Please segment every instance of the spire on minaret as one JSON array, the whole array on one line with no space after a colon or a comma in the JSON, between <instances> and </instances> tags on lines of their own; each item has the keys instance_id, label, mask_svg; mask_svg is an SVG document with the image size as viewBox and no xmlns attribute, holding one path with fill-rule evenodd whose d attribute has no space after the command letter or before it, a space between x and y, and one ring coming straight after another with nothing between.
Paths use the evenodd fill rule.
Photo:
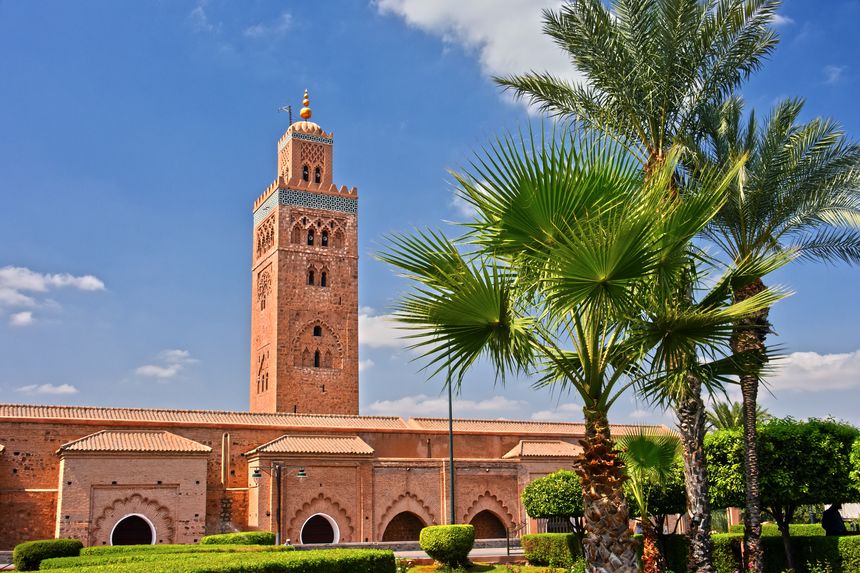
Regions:
<instances>
[{"instance_id":1,"label":"spire on minaret","mask_svg":"<svg viewBox=\"0 0 860 573\"><path fill-rule=\"evenodd\" d=\"M300 111L300 115L303 119L308 120L312 117L312 111L309 106L310 102L307 88L304 92L303 102L303 106Z\"/></svg>"}]
</instances>

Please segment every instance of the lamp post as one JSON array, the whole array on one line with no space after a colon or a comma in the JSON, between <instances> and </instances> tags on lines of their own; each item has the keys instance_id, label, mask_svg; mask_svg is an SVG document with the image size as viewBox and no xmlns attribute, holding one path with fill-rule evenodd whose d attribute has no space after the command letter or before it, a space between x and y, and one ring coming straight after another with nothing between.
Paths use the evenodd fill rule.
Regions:
<instances>
[{"instance_id":1,"label":"lamp post","mask_svg":"<svg viewBox=\"0 0 860 573\"><path fill-rule=\"evenodd\" d=\"M258 486L263 473L271 475L275 484L276 508L275 507L276 529L276 534L275 545L281 545L282 509L282 486L283 476L290 468L279 462L273 462L270 466L266 467L256 466L251 475L252 478ZM307 477L304 467L297 467L296 477L300 479Z\"/></svg>"},{"instance_id":2,"label":"lamp post","mask_svg":"<svg viewBox=\"0 0 860 573\"><path fill-rule=\"evenodd\" d=\"M448 405L449 441L449 461L450 477L449 481L450 487L450 492L449 496L450 502L450 519L449 524L454 525L456 521L454 473L454 453L453 426L452 385L450 368L449 364L448 373Z\"/></svg>"}]
</instances>

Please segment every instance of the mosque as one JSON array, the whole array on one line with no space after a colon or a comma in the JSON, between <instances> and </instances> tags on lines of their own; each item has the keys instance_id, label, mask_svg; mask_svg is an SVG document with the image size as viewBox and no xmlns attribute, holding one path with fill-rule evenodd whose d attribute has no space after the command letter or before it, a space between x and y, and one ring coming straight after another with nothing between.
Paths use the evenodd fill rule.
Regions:
<instances>
[{"instance_id":1,"label":"mosque","mask_svg":"<svg viewBox=\"0 0 860 573\"><path fill-rule=\"evenodd\" d=\"M306 91L300 121L291 124L277 143L277 177L253 203L250 389L250 411L213 411L0 404L0 551L32 539L78 538L86 545L145 543L195 543L205 534L250 530L277 531L283 540L304 544L417 540L421 527L451 521L448 419L359 416L358 375L358 190L333 184L333 135L313 122ZM572 464L585 430L582 423L457 419L453 423L455 462L453 512L458 523L472 523L480 540L536 531L539 523L526 515L519 494L531 480Z\"/></svg>"}]
</instances>

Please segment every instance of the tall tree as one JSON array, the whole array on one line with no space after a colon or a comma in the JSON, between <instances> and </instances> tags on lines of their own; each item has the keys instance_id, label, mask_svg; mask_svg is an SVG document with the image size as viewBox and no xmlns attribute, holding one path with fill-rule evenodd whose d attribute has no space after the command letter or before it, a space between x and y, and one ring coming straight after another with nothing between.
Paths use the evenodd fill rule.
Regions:
<instances>
[{"instance_id":1,"label":"tall tree","mask_svg":"<svg viewBox=\"0 0 860 573\"><path fill-rule=\"evenodd\" d=\"M570 0L558 12L544 11L544 31L566 52L586 81L574 84L541 72L497 78L499 84L550 114L572 119L611 135L623 143L649 174L659 171L677 141L700 132L699 119L710 106L726 97L760 65L778 42L770 24L780 3L776 0L614 0L607 5L601 0ZM690 518L691 570L711 573L709 509L707 498L707 474L701 455L705 411L700 395L701 381L690 375L690 386L685 398L677 401L680 429L688 434L684 444ZM678 192L674 185L668 190L672 196Z\"/></svg>"},{"instance_id":2,"label":"tall tree","mask_svg":"<svg viewBox=\"0 0 860 573\"><path fill-rule=\"evenodd\" d=\"M680 453L680 443L676 436L669 434L656 434L641 427L618 438L617 445L628 476L627 486L634 500L642 528L644 540L643 549L643 573L666 573L666 559L660 548L656 526L651 517L651 500L652 490L670 481L676 456Z\"/></svg>"},{"instance_id":3,"label":"tall tree","mask_svg":"<svg viewBox=\"0 0 860 573\"><path fill-rule=\"evenodd\" d=\"M640 336L631 337L631 325L642 317L656 292L673 293L688 270L690 242L721 207L731 175L698 186L681 202L668 200L668 191L676 165L672 161L645 179L639 164L620 147L602 137L563 130L550 136L505 137L472 162L470 173L456 176L462 197L475 207L477 214L466 236L454 242L433 231L391 236L387 250L378 256L400 269L415 287L397 303L396 317L414 331L415 347L423 352L431 375L451 368L455 374L485 355L501 377L512 370L527 369L542 374L536 385L576 393L582 402L586 428L582 457L576 467L583 484L586 558L592 573L633 573L637 566L623 490L623 464L616 454L608 420L609 408L633 382L647 351ZM739 317L775 299L774 293L765 290L757 298L724 308L690 309L674 317L673 328L706 337L708 324L722 332Z\"/></svg>"},{"instance_id":4,"label":"tall tree","mask_svg":"<svg viewBox=\"0 0 860 573\"><path fill-rule=\"evenodd\" d=\"M726 402L718 401L713 403L712 407L707 413L707 421L708 425L711 430L718 430L739 428L743 428L743 406L742 402ZM760 406L756 406L756 417L758 425L772 418L768 411Z\"/></svg>"},{"instance_id":5,"label":"tall tree","mask_svg":"<svg viewBox=\"0 0 860 573\"><path fill-rule=\"evenodd\" d=\"M836 122L819 118L806 123L797 122L804 102L793 98L777 104L769 117L760 125L752 112L745 118L743 100L733 96L702 117L703 135L691 148L697 150L690 161L690 170L710 169L720 165L734 165L738 157L747 157L741 175L731 186L731 198L706 229L705 235L721 249L726 259L735 264L780 253L796 254L803 259L828 262L842 261L852 263L860 262L860 146L850 141ZM767 309L738 322L733 339L733 350L759 357L751 371L740 378L743 401L743 423L746 453L746 495L745 534L752 570L762 571L759 471L756 432L758 386L766 360L766 341L770 328ZM734 285L733 300L740 301L765 289L763 272L747 285Z\"/></svg>"}]
</instances>

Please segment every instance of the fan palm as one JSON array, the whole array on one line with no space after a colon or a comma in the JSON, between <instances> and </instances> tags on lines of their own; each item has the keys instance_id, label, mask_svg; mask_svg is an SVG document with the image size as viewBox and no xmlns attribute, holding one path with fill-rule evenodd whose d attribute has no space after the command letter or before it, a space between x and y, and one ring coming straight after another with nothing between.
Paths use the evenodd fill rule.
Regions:
<instances>
[{"instance_id":1,"label":"fan palm","mask_svg":"<svg viewBox=\"0 0 860 573\"><path fill-rule=\"evenodd\" d=\"M743 428L743 404L740 402L715 402L707 413L707 421L711 430L719 430ZM758 405L756 407L756 417L757 423L763 423L771 418L770 412Z\"/></svg>"},{"instance_id":2,"label":"fan palm","mask_svg":"<svg viewBox=\"0 0 860 573\"><path fill-rule=\"evenodd\" d=\"M628 480L627 484L638 509L644 538L643 557L643 573L662 573L666 571L666 561L658 543L658 535L649 510L649 500L653 489L668 481L671 477L676 456L680 454L680 442L676 436L669 434L656 434L639 427L618 438L617 445L621 457L624 463Z\"/></svg>"},{"instance_id":3,"label":"fan palm","mask_svg":"<svg viewBox=\"0 0 860 573\"><path fill-rule=\"evenodd\" d=\"M703 117L703 137L698 141L697 152L691 163L691 170L735 164L737 156L749 157L740 176L731 188L731 197L707 228L705 235L714 242L733 263L767 257L777 253L794 253L806 260L857 263L860 257L860 146L850 142L836 122L819 118L803 124L797 122L804 102L791 98L778 104L761 126L752 112L745 120L742 99L732 97ZM763 352L770 327L766 308L738 323L733 342L734 351L762 355L757 368L741 377L745 449L746 493L745 532L753 570L761 571L759 483L756 438L757 396L761 370L765 363ZM741 301L765 289L762 272L751 283L734 287L733 300Z\"/></svg>"},{"instance_id":4,"label":"fan palm","mask_svg":"<svg viewBox=\"0 0 860 573\"><path fill-rule=\"evenodd\" d=\"M623 464L616 454L608 420L609 409L623 391L635 382L648 349L633 327L654 297L669 297L687 271L689 243L722 206L731 175L700 186L682 202L666 198L675 165L672 161L646 179L635 159L604 137L565 132L548 136L505 137L472 163L471 173L456 176L462 197L476 207L477 215L465 236L455 242L434 231L392 236L380 258L399 268L415 287L397 303L395 316L413 331L414 347L422 352L431 375L452 369L451 383L461 385L465 368L484 355L502 378L506 372L521 370L541 373L535 386L576 393L582 402L586 428L578 470L583 482L587 536L583 543L591 572L635 572L636 556L627 526L628 512L621 485L624 479ZM675 316L678 330L731 322L774 297L766 291L724 313L692 308Z\"/></svg>"}]
</instances>

